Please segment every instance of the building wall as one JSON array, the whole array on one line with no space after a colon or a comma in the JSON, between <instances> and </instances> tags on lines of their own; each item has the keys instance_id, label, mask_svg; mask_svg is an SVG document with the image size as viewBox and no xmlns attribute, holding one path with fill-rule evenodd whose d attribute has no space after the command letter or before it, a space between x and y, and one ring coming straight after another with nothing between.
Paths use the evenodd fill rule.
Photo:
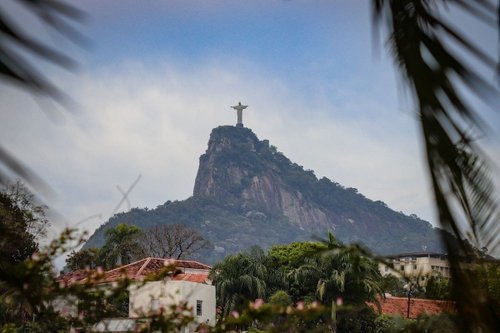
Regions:
<instances>
[{"instance_id":1,"label":"building wall","mask_svg":"<svg viewBox=\"0 0 500 333\"><path fill-rule=\"evenodd\" d=\"M389 267L384 264L379 264L379 270L382 275L391 274L400 277L404 276L407 277L419 277L423 284L431 275L440 275L449 279L450 275L449 263L444 257L432 256L407 256L389 259L387 260L393 264L393 268Z\"/></svg>"},{"instance_id":2,"label":"building wall","mask_svg":"<svg viewBox=\"0 0 500 333\"><path fill-rule=\"evenodd\" d=\"M68 295L66 296L60 296L53 300L51 304L53 307L55 312L64 317L70 318L78 316L78 306L77 308L78 300L72 295Z\"/></svg>"},{"instance_id":3,"label":"building wall","mask_svg":"<svg viewBox=\"0 0 500 333\"><path fill-rule=\"evenodd\" d=\"M197 323L206 323L210 325L215 325L216 304L215 293L215 287L211 285L187 281L176 281L168 280L166 281L156 281L148 282L141 286L136 284L129 287L130 294L129 299L129 317L134 318L146 316L153 314L163 308L167 309L169 306L183 302L187 302L187 305L192 308ZM197 301L201 301L201 315L197 315Z\"/></svg>"}]
</instances>

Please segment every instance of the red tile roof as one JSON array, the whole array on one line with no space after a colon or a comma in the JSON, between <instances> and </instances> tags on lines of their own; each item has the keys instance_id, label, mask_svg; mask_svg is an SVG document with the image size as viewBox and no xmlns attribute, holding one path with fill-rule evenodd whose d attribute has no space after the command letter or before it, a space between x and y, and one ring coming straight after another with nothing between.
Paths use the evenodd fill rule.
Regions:
<instances>
[{"instance_id":1,"label":"red tile roof","mask_svg":"<svg viewBox=\"0 0 500 333\"><path fill-rule=\"evenodd\" d=\"M185 274L181 273L176 275L172 277L172 280L177 281L187 281L201 283L207 283L208 278L208 274L188 274L190 273Z\"/></svg>"},{"instance_id":2,"label":"red tile roof","mask_svg":"<svg viewBox=\"0 0 500 333\"><path fill-rule=\"evenodd\" d=\"M451 301L447 301L424 299L411 298L410 303L410 313L409 317L414 319L423 314L434 315L442 312L455 313L455 304ZM408 299L405 297L397 297L389 296L384 299L379 300L381 307L381 313L389 315L397 315L405 317L407 316L408 306ZM368 303L374 310L378 311L377 306L373 303Z\"/></svg>"},{"instance_id":3,"label":"red tile roof","mask_svg":"<svg viewBox=\"0 0 500 333\"><path fill-rule=\"evenodd\" d=\"M58 282L68 284L74 283L74 282L83 280L90 276L93 272L94 271L86 270L75 270L77 271L70 272L60 275L57 279Z\"/></svg>"},{"instance_id":4,"label":"red tile roof","mask_svg":"<svg viewBox=\"0 0 500 333\"><path fill-rule=\"evenodd\" d=\"M205 283L208 278L208 271L211 267L196 261L170 259L156 258L148 257L132 263L104 272L103 277L99 282L104 283L116 281L122 278L126 277L133 280L140 280L151 274L158 273L166 267L171 266L178 268L176 274L174 272L173 280L178 280ZM68 273L59 277L59 281L67 283L73 283L77 281L83 281L93 273L82 269L74 272ZM201 272L191 273L186 273L182 272L186 269L192 269L201 270Z\"/></svg>"}]
</instances>

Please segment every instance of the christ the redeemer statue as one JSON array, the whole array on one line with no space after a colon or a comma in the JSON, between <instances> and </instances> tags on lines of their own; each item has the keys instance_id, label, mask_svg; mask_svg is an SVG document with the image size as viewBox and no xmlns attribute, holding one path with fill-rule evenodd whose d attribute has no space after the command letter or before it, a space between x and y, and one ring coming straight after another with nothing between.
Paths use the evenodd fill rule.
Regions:
<instances>
[{"instance_id":1,"label":"christ the redeemer statue","mask_svg":"<svg viewBox=\"0 0 500 333\"><path fill-rule=\"evenodd\" d=\"M237 110L237 122L236 126L239 127L243 127L242 118L242 111L248 107L248 105L242 105L240 101L236 106L232 106L230 107L236 110Z\"/></svg>"}]
</instances>

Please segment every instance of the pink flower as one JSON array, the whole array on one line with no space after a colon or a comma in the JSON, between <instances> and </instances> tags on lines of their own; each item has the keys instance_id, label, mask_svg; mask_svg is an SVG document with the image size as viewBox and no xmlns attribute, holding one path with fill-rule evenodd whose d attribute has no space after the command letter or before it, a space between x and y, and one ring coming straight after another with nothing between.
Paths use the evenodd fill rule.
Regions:
<instances>
[{"instance_id":1,"label":"pink flower","mask_svg":"<svg viewBox=\"0 0 500 333\"><path fill-rule=\"evenodd\" d=\"M230 317L231 316L235 318L239 318L239 313L236 311L231 311L230 313Z\"/></svg>"},{"instance_id":2,"label":"pink flower","mask_svg":"<svg viewBox=\"0 0 500 333\"><path fill-rule=\"evenodd\" d=\"M304 308L304 303L303 301L299 301L297 304L296 308L298 309L296 310L303 310Z\"/></svg>"},{"instance_id":3,"label":"pink flower","mask_svg":"<svg viewBox=\"0 0 500 333\"><path fill-rule=\"evenodd\" d=\"M252 309L256 309L256 310L260 308L264 303L263 299L256 299L255 302L251 303L250 302L250 306Z\"/></svg>"},{"instance_id":4,"label":"pink flower","mask_svg":"<svg viewBox=\"0 0 500 333\"><path fill-rule=\"evenodd\" d=\"M166 259L165 261L164 259L163 265L165 266L169 266L175 263L174 262L172 259Z\"/></svg>"}]
</instances>

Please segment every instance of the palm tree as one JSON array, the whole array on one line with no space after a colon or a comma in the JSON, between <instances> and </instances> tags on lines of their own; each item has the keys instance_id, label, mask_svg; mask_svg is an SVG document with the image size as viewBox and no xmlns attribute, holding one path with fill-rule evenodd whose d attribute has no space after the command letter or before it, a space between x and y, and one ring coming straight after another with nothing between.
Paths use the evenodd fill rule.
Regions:
<instances>
[{"instance_id":1,"label":"palm tree","mask_svg":"<svg viewBox=\"0 0 500 333\"><path fill-rule=\"evenodd\" d=\"M336 241L332 232L329 232L327 240L323 241L325 248L324 252L318 256L309 259L306 264L291 272L291 274L299 283L314 280L316 285L316 293L321 301L328 303L332 302L337 298L341 298L348 304L358 305L370 300L376 301L376 294L383 295L382 284L382 277L378 269L378 265L376 260L359 246L346 246Z\"/></svg>"},{"instance_id":2,"label":"palm tree","mask_svg":"<svg viewBox=\"0 0 500 333\"><path fill-rule=\"evenodd\" d=\"M101 262L105 263L106 268L112 268L117 265L121 265L131 263L133 259L137 259L143 255L143 250L139 243L138 238L142 233L141 229L137 226L124 224L119 224L114 228L106 230L105 237L106 240L104 245L99 252Z\"/></svg>"},{"instance_id":3,"label":"palm tree","mask_svg":"<svg viewBox=\"0 0 500 333\"><path fill-rule=\"evenodd\" d=\"M228 256L222 261L213 266L210 276L216 288L217 300L217 304L222 311L222 317L226 316L233 310L245 305L247 301L252 301L259 298L265 298L267 293L266 277L269 273L267 267L260 262L257 258L245 253Z\"/></svg>"},{"instance_id":4,"label":"palm tree","mask_svg":"<svg viewBox=\"0 0 500 333\"><path fill-rule=\"evenodd\" d=\"M476 70L462 60L464 55L495 73L498 63L462 34L441 15L448 6L455 6L474 19L498 29L495 13L500 13L496 5L487 0L466 1L462 0L372 0L377 25L384 22L389 34L389 44L395 61L412 94L419 119L426 157L441 227L452 232L459 241L461 254L474 261L478 261L477 254L466 245L468 241L478 249L486 247L495 253L499 245L498 207L494 197L494 189L484 157L473 137L484 129L477 112L470 104L466 94L474 95L492 107L498 98L498 91ZM463 332L496 332L498 326L498 309L481 286L471 280L460 266L458 251L454 248L451 240L443 235L443 241L450 257L451 274L454 282L453 294L457 304L459 326Z\"/></svg>"}]
</instances>

